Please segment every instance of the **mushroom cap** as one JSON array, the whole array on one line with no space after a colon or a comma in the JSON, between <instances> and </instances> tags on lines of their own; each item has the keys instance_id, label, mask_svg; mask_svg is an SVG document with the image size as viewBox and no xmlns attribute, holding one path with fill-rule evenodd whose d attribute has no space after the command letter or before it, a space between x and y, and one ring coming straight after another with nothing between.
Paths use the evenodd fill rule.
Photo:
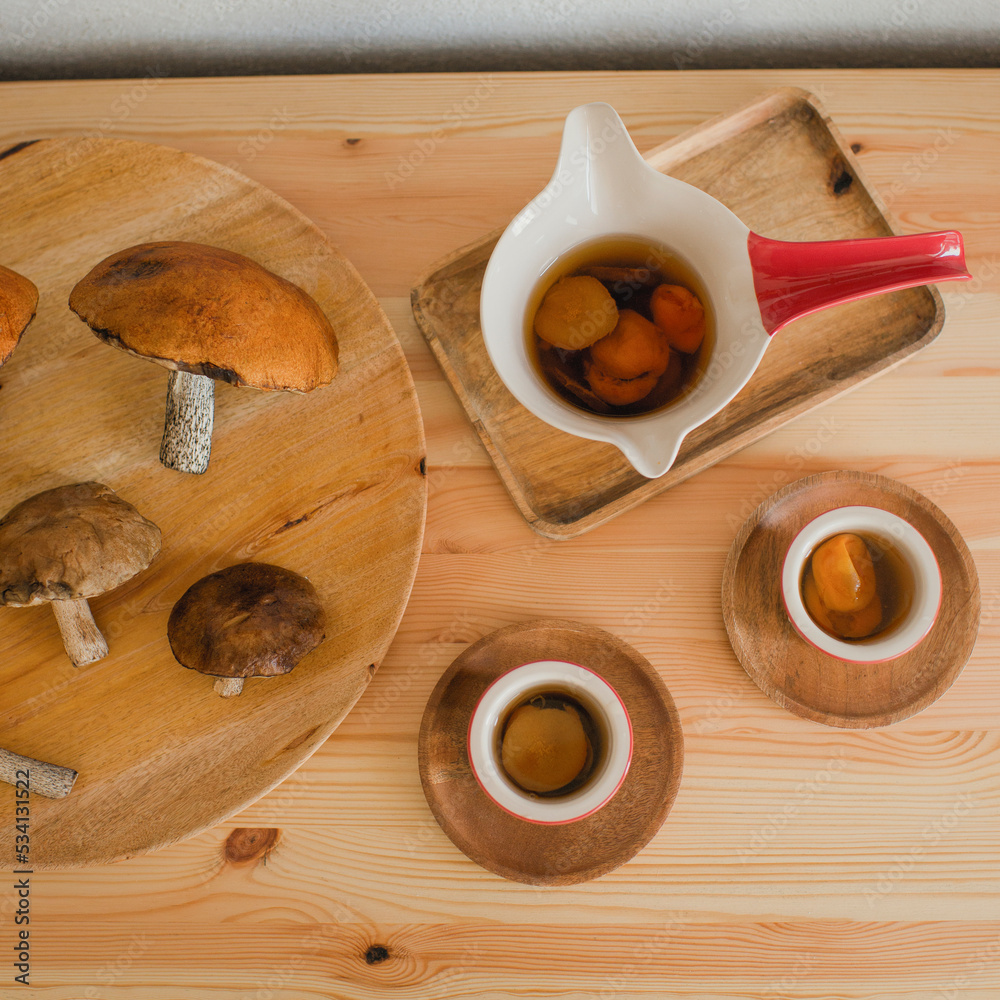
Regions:
<instances>
[{"instance_id":1,"label":"mushroom cap","mask_svg":"<svg viewBox=\"0 0 1000 1000\"><path fill-rule=\"evenodd\" d=\"M6 363L35 314L38 300L38 290L31 281L13 270L0 266L0 366Z\"/></svg>"},{"instance_id":2,"label":"mushroom cap","mask_svg":"<svg viewBox=\"0 0 1000 1000\"><path fill-rule=\"evenodd\" d=\"M316 590L307 579L287 569L263 563L242 563L205 576L190 587L173 607L168 622L168 639L175 658L184 666L212 676L233 677L272 676L287 673L325 638L325 614Z\"/></svg>"},{"instance_id":3,"label":"mushroom cap","mask_svg":"<svg viewBox=\"0 0 1000 1000\"><path fill-rule=\"evenodd\" d=\"M306 392L332 381L338 370L338 346L333 328L320 306L302 289L241 254L216 247L187 242L169 241L138 245L118 252L101 261L72 289L69 304L99 338L116 347L174 369L260 389Z\"/></svg>"},{"instance_id":4,"label":"mushroom cap","mask_svg":"<svg viewBox=\"0 0 1000 1000\"><path fill-rule=\"evenodd\" d=\"M93 481L49 489L20 502L0 520L0 605L19 607L55 601L95 597L115 588L147 567L160 550L161 530L108 487Z\"/></svg>"}]
</instances>

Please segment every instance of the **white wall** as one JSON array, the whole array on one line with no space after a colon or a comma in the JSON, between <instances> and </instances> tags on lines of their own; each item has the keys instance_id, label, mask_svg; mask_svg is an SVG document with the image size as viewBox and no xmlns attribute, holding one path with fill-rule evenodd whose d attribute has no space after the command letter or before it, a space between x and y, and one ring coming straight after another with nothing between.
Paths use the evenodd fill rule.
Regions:
<instances>
[{"instance_id":1,"label":"white wall","mask_svg":"<svg viewBox=\"0 0 1000 1000\"><path fill-rule=\"evenodd\" d=\"M437 70L695 68L759 66L1000 65L1000 0L708 0L411 0L327 0L0 0L0 79L68 77L141 76L153 70L170 75Z\"/></svg>"}]
</instances>

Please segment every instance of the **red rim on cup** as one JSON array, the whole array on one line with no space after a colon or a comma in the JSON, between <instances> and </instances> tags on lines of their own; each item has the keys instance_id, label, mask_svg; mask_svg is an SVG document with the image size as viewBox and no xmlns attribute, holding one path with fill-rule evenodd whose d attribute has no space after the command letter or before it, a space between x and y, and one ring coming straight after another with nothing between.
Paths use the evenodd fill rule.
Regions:
<instances>
[{"instance_id":1,"label":"red rim on cup","mask_svg":"<svg viewBox=\"0 0 1000 1000\"><path fill-rule=\"evenodd\" d=\"M937 618L942 598L942 581L937 559L924 537L907 521L881 508L862 506L848 506L827 511L807 523L795 537L787 551L782 568L781 589L785 609L792 626L806 642L833 657L849 663L877 663L894 659L910 651L926 637ZM875 536L891 544L907 563L913 575L914 591L909 611L901 623L886 635L849 642L831 636L816 624L805 607L801 592L801 581L807 559L820 542L841 532L853 532Z\"/></svg>"},{"instance_id":2,"label":"red rim on cup","mask_svg":"<svg viewBox=\"0 0 1000 1000\"><path fill-rule=\"evenodd\" d=\"M565 661L548 660L524 664L501 675L484 692L472 713L468 733L468 756L473 775L484 792L499 808L525 821L540 824L564 824L582 819L597 811L613 797L624 781L631 763L633 740L631 721L622 699L610 684L589 668ZM593 773L581 787L565 795L548 797L528 792L516 785L506 774L498 759L499 729L506 711L532 692L546 690L567 694L584 706L601 733L602 748Z\"/></svg>"}]
</instances>

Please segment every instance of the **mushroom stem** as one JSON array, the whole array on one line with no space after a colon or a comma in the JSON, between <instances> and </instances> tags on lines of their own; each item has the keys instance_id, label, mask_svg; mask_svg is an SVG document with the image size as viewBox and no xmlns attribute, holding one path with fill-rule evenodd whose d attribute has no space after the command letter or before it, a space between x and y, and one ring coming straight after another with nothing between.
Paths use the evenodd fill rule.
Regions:
<instances>
[{"instance_id":1,"label":"mushroom stem","mask_svg":"<svg viewBox=\"0 0 1000 1000\"><path fill-rule=\"evenodd\" d=\"M200 474L206 471L210 458L214 417L214 381L210 377L172 369L169 377L164 431L160 451L160 461L165 467L179 471Z\"/></svg>"},{"instance_id":2,"label":"mushroom stem","mask_svg":"<svg viewBox=\"0 0 1000 1000\"><path fill-rule=\"evenodd\" d=\"M86 599L82 598L73 600L57 600L50 603L61 633L65 649L75 667L81 667L100 660L108 654L108 648L106 642L95 622Z\"/></svg>"},{"instance_id":3,"label":"mushroom stem","mask_svg":"<svg viewBox=\"0 0 1000 1000\"><path fill-rule=\"evenodd\" d=\"M30 792L35 792L46 797L55 799L65 797L71 790L78 775L75 770L17 754L0 748L0 780L15 785L22 779L21 772L27 771L29 776L26 783Z\"/></svg>"},{"instance_id":4,"label":"mushroom stem","mask_svg":"<svg viewBox=\"0 0 1000 1000\"><path fill-rule=\"evenodd\" d=\"M236 696L242 692L244 681L244 677L218 677L213 685L216 692L221 696L226 698Z\"/></svg>"}]
</instances>

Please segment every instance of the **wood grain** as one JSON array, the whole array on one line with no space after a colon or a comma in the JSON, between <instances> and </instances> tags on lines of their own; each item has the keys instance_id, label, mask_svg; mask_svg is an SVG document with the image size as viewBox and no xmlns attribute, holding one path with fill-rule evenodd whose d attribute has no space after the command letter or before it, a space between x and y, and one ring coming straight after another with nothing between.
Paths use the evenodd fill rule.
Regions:
<instances>
[{"instance_id":1,"label":"wood grain","mask_svg":"<svg viewBox=\"0 0 1000 1000\"><path fill-rule=\"evenodd\" d=\"M416 566L424 517L423 436L412 383L390 325L353 267L304 217L269 191L208 161L164 147L103 138L35 142L0 161L4 255L31 276L42 292L37 322L4 372L1 508L51 486L92 479L111 484L163 529L163 550L149 569L91 604L111 649L109 657L79 671L70 667L49 608L4 609L3 740L12 750L45 760L72 760L80 775L74 795L61 802L32 804L34 868L106 862L160 847L218 822L275 785L324 741L370 681L401 615ZM157 461L166 372L100 343L66 306L69 289L93 264L117 249L160 238L219 244L247 255L311 291L337 328L347 359L335 388L305 396L220 390L212 471L198 481L164 468ZM327 641L290 675L249 684L242 696L226 701L214 694L210 680L179 667L166 640L166 615L188 585L210 572L248 559L275 563L311 577L328 611ZM0 854L13 855L14 830L0 826Z\"/></svg>"},{"instance_id":2,"label":"wood grain","mask_svg":"<svg viewBox=\"0 0 1000 1000\"><path fill-rule=\"evenodd\" d=\"M542 886L572 885L605 875L630 859L648 843L663 823L678 791L683 767L683 740L676 708L661 679L644 658L620 639L602 630L559 619L540 619L508 626L485 636L464 651L441 677L429 699L421 723L417 756L424 793L435 817L450 839L476 863L511 880ZM471 771L467 743L471 714L486 689L502 674L520 665L544 659L565 660L587 666L606 680L618 693L630 717L634 741L632 764L619 792L597 812L578 821L557 826L531 824L506 813L483 792Z\"/></svg>"},{"instance_id":3,"label":"wood grain","mask_svg":"<svg viewBox=\"0 0 1000 1000\"><path fill-rule=\"evenodd\" d=\"M914 489L886 477L857 472L841 471L808 477L784 487L759 506L741 528L733 542L723 573L722 609L730 641L746 672L773 701L797 714L823 724L848 728L868 728L890 725L926 709L953 684L972 652L978 632L981 607L978 573L965 541L941 510ZM781 599L780 576L783 557L796 534L814 518L833 508L854 505L883 508L910 523L927 540L938 562L942 579L942 602L936 622L924 640L913 651L883 663L847 664L803 641L790 624Z\"/></svg>"},{"instance_id":4,"label":"wood grain","mask_svg":"<svg viewBox=\"0 0 1000 1000\"><path fill-rule=\"evenodd\" d=\"M227 822L185 841L116 865L37 873L32 878L32 986L23 995L100 1000L287 1000L413 996L687 998L742 1000L994 1000L1000 973L1000 701L995 666L1000 656L1000 399L995 324L1000 307L1000 227L995 202L1000 126L1000 72L805 70L690 73L565 73L25 83L0 85L0 153L29 138L97 133L163 143L214 158L266 185L311 217L358 269L398 331L415 382L427 433L428 513L421 560L408 608L372 682L330 739L280 785ZM532 533L514 506L410 314L409 289L443 255L506 223L551 175L565 114L577 104L604 99L617 108L643 151L784 84L816 93L905 232L956 227L964 233L973 283L940 287L948 318L940 337L897 369L791 421L747 448L590 533L558 543ZM498 878L464 856L438 827L421 791L416 745L423 710L439 677L467 646L499 627L543 615L573 619L620 635L652 664L673 695L685 735L685 773L668 821L632 861L598 880L573 886L537 888ZM920 714L882 731L820 727L777 706L748 679L728 643L719 603L725 557L740 526L762 500L802 476L848 468L890 476L917 489L943 510L968 542L982 582L982 620L975 650L953 687ZM0 885L0 948L13 955L13 891ZM219 548L239 549L257 526L219 526ZM300 516L299 493L289 497L287 520ZM368 964L371 947L384 946L388 958Z\"/></svg>"},{"instance_id":5,"label":"wood grain","mask_svg":"<svg viewBox=\"0 0 1000 1000\"><path fill-rule=\"evenodd\" d=\"M272 928L257 925L216 927L211 922L137 932L125 924L110 924L98 934L76 925L55 925L67 949L57 956L46 949L41 960L53 967L51 993L68 996L79 970L90 981L102 984L113 978L118 993L122 977L139 978L131 969L141 963L146 969L140 990L193 1000L206 994L181 983L171 964L180 949L197 965L214 964L232 996L270 995L273 1000L324 1000L332 996L390 996L408 993L433 1000L447 1000L460 990L491 997L538 996L543 990L581 999L597 995L654 998L666 995L770 1000L790 996L821 1000L838 995L845 975L844 953L849 951L851 975L868 997L894 995L927 1000L943 990L958 989L966 996L988 1000L998 941L990 921L932 923L803 920L742 922L723 928L689 919L685 913L671 911L652 924L592 925L585 930L527 922L519 926L498 926L491 922L415 926L395 922L376 927L313 920ZM101 960L107 954L117 955L117 964ZM106 986L97 996L114 996ZM900 956L887 965L886 953Z\"/></svg>"},{"instance_id":6,"label":"wood grain","mask_svg":"<svg viewBox=\"0 0 1000 1000\"><path fill-rule=\"evenodd\" d=\"M450 254L417 283L410 294L416 320L519 510L537 532L551 538L569 538L602 524L732 454L795 417L873 377L931 343L944 325L942 298L932 285L856 301L797 321L775 339L751 380L730 404L687 436L675 462L665 475L652 481L638 474L614 446L578 438L549 426L521 406L496 375L483 341L478 315L482 277L500 233L496 232ZM785 240L819 240L887 236L895 231L876 192L867 185L853 152L813 96L796 88L783 88L644 154L650 165L713 195L760 235ZM734 360L719 356L712 361L724 366Z\"/></svg>"}]
</instances>

